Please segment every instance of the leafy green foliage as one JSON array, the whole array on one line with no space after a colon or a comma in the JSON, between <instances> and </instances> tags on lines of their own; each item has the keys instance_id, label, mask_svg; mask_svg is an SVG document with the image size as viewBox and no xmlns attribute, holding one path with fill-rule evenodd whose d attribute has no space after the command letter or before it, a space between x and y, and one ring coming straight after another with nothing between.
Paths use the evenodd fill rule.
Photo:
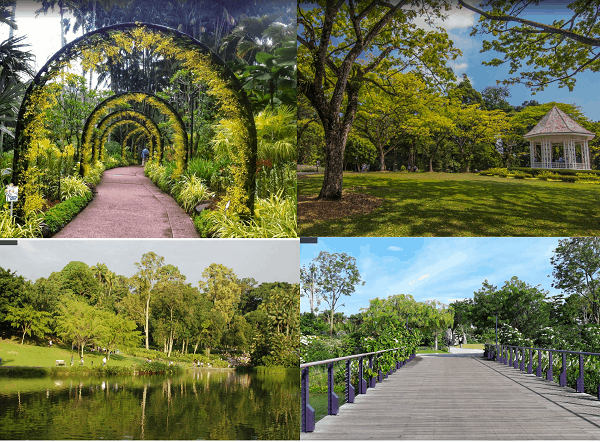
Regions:
<instances>
[{"instance_id":1,"label":"leafy green foliage","mask_svg":"<svg viewBox=\"0 0 600 442\"><path fill-rule=\"evenodd\" d=\"M23 333L21 343L22 345L26 334L31 337L32 333L36 336L42 337L45 333L49 333L51 331L48 326L51 316L49 313L35 310L32 306L28 305L22 307L8 307L8 313L5 317L5 320L11 322L11 326L19 328Z\"/></svg>"},{"instance_id":2,"label":"leafy green foliage","mask_svg":"<svg viewBox=\"0 0 600 442\"><path fill-rule=\"evenodd\" d=\"M505 55L501 58L495 58L483 64L490 66L499 66L505 63L510 65L510 75L519 72L519 76L506 79L502 83L507 84L523 83L534 91L540 91L553 82L558 82L560 87L567 87L572 91L576 81L576 73L588 70L596 73L600 68L595 51L600 44L600 40L591 36L598 36L597 3L574 1L568 6L572 11L572 17L568 19L556 19L542 23L518 17L531 5L514 0L489 1L482 4L483 10L473 6L462 0L458 0L460 5L481 15L479 26L472 31L473 35L480 33L494 37L492 41L484 40L483 51L495 51ZM527 68L523 69L524 63Z\"/></svg>"},{"instance_id":3,"label":"leafy green foliage","mask_svg":"<svg viewBox=\"0 0 600 442\"><path fill-rule=\"evenodd\" d=\"M257 199L256 206L256 215L250 222L233 215L228 216L222 212L216 211L210 211L205 215L210 221L211 225L208 230L223 238L297 238L297 230L296 199L283 198L279 195L272 195L267 199Z\"/></svg>"},{"instance_id":4,"label":"leafy green foliage","mask_svg":"<svg viewBox=\"0 0 600 442\"><path fill-rule=\"evenodd\" d=\"M86 199L91 199L92 193L90 189L81 178L77 177L65 177L61 182L61 200L64 201L69 199L73 197L82 197Z\"/></svg>"},{"instance_id":5,"label":"leafy green foliage","mask_svg":"<svg viewBox=\"0 0 600 442\"><path fill-rule=\"evenodd\" d=\"M204 184L201 179L194 176L189 177L185 176L181 180L179 193L178 194L177 199L182 208L189 213L194 210L199 203L203 201L209 200L214 197L214 193L210 192Z\"/></svg>"},{"instance_id":6,"label":"leafy green foliage","mask_svg":"<svg viewBox=\"0 0 600 442\"><path fill-rule=\"evenodd\" d=\"M596 324L600 324L600 240L596 238L573 238L559 241L559 246L554 250L555 255L551 258L551 262L554 267L553 274L555 281L552 286L563 290L565 294L581 298L581 318L585 323L592 322Z\"/></svg>"},{"instance_id":7,"label":"leafy green foliage","mask_svg":"<svg viewBox=\"0 0 600 442\"><path fill-rule=\"evenodd\" d=\"M315 281L320 286L322 293L321 297L324 303L329 306L329 310L333 313L330 317L330 335L333 335L333 315L337 308L345 304L338 304L341 296L350 296L355 290L355 286L366 284L361 278L356 262L355 258L345 253L330 253L323 251L313 260L315 271Z\"/></svg>"},{"instance_id":8,"label":"leafy green foliage","mask_svg":"<svg viewBox=\"0 0 600 442\"><path fill-rule=\"evenodd\" d=\"M371 3L359 1L351 7L345 3L312 4L308 7L298 6L299 45L298 54L298 88L317 111L322 122L325 133L327 168L320 196L326 199L341 199L343 156L346 138L354 121L359 105L359 94L367 79L386 89L388 73L409 68L427 73L422 77L441 82L453 79L452 71L444 66L447 60L455 59L459 54L443 29L438 27L428 32L417 27L413 20L424 10L411 9L406 1L372 7ZM428 18L443 16L442 3L430 1L427 5ZM365 63L358 63L359 56L364 53L379 54Z\"/></svg>"}]
</instances>

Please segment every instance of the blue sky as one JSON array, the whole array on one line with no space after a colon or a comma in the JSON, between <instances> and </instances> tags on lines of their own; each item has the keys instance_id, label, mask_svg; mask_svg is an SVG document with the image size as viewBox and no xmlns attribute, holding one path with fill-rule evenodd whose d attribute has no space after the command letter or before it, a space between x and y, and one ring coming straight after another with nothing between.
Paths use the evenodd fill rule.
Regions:
<instances>
[{"instance_id":1,"label":"blue sky","mask_svg":"<svg viewBox=\"0 0 600 442\"><path fill-rule=\"evenodd\" d=\"M471 26L477 24L479 16L471 11L454 9L449 14L449 18L441 24L448 32L455 45L463 52L463 56L450 63L458 79L462 78L462 73L466 73L476 90L481 91L487 86L496 86L496 80L501 80L518 74L509 75L509 64L498 67L483 66L481 61L489 61L494 58L502 58L502 54L491 51L480 53L483 39L491 40L492 36L470 36ZM595 91L600 91L598 84L600 80L600 74L587 71L576 75L577 81L573 92L569 92L568 88L560 88L555 84L548 86L545 91L532 95L530 90L522 85L510 86L511 96L508 101L513 105L519 105L528 100L536 100L541 103L554 101L579 105L587 117L595 121L600 120L600 94ZM551 1L545 0L537 7L527 9L520 17L547 24L551 24L553 20L563 17L570 16L566 1Z\"/></svg>"},{"instance_id":2,"label":"blue sky","mask_svg":"<svg viewBox=\"0 0 600 442\"><path fill-rule=\"evenodd\" d=\"M435 299L447 304L455 300L472 297L486 279L494 285L500 287L514 275L533 286L540 285L542 289L549 291L551 296L560 293L551 287L553 280L550 260L560 238L326 238L318 238L318 244L300 244L300 266L308 265L322 251L333 253L346 253L355 257L362 278L367 284L357 287L355 293L341 301L346 305L335 311L342 311L348 315L358 313L360 308L367 307L370 299L397 294L411 294L418 301ZM301 312L309 311L308 298L301 298Z\"/></svg>"}]
</instances>

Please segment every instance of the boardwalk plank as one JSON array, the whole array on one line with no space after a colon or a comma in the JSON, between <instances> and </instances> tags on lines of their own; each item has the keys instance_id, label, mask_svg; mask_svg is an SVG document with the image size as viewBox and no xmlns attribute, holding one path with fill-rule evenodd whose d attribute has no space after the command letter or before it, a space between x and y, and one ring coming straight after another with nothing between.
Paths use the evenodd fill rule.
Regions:
<instances>
[{"instance_id":1,"label":"boardwalk plank","mask_svg":"<svg viewBox=\"0 0 600 442\"><path fill-rule=\"evenodd\" d=\"M337 416L327 416L317 423L314 433L301 433L301 440L309 440L430 439L536 440L559 439L600 439L600 403L596 398L544 380L496 362L479 357L426 355L418 357L364 395L358 395L354 404L344 404Z\"/></svg>"}]
</instances>

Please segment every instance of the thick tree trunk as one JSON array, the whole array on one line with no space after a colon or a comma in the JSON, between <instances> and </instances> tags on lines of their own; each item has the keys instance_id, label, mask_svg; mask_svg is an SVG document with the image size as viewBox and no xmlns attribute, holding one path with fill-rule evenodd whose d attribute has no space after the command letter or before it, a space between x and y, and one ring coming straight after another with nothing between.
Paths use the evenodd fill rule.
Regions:
<instances>
[{"instance_id":1,"label":"thick tree trunk","mask_svg":"<svg viewBox=\"0 0 600 442\"><path fill-rule=\"evenodd\" d=\"M433 156L430 156L429 159L429 171L430 173L433 172L433 166L432 164L433 160Z\"/></svg>"},{"instance_id":2,"label":"thick tree trunk","mask_svg":"<svg viewBox=\"0 0 600 442\"><path fill-rule=\"evenodd\" d=\"M342 134L337 131L331 131L326 137L326 164L323 183L319 196L320 199L333 200L340 200L342 197L343 173L343 156L345 148L346 137L342 137Z\"/></svg>"},{"instance_id":3,"label":"thick tree trunk","mask_svg":"<svg viewBox=\"0 0 600 442\"><path fill-rule=\"evenodd\" d=\"M380 159L379 157L380 163L380 169L381 171L385 171L386 170L385 161L385 153L383 149L384 148L379 148L379 153Z\"/></svg>"}]
</instances>

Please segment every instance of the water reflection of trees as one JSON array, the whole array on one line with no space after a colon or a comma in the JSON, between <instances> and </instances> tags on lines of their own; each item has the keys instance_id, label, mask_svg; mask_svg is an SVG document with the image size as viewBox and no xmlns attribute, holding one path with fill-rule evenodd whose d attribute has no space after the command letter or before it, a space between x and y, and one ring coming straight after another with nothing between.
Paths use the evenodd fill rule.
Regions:
<instances>
[{"instance_id":1,"label":"water reflection of trees","mask_svg":"<svg viewBox=\"0 0 600 442\"><path fill-rule=\"evenodd\" d=\"M44 439L99 438L198 439L297 439L299 424L299 388L297 377L269 376L203 371L184 377L171 379L154 377L136 378L87 379L83 381L68 381L60 388L49 389L48 398L45 389L41 391L0 395L0 434L9 439L31 438L35 428L35 436Z\"/></svg>"}]
</instances>

